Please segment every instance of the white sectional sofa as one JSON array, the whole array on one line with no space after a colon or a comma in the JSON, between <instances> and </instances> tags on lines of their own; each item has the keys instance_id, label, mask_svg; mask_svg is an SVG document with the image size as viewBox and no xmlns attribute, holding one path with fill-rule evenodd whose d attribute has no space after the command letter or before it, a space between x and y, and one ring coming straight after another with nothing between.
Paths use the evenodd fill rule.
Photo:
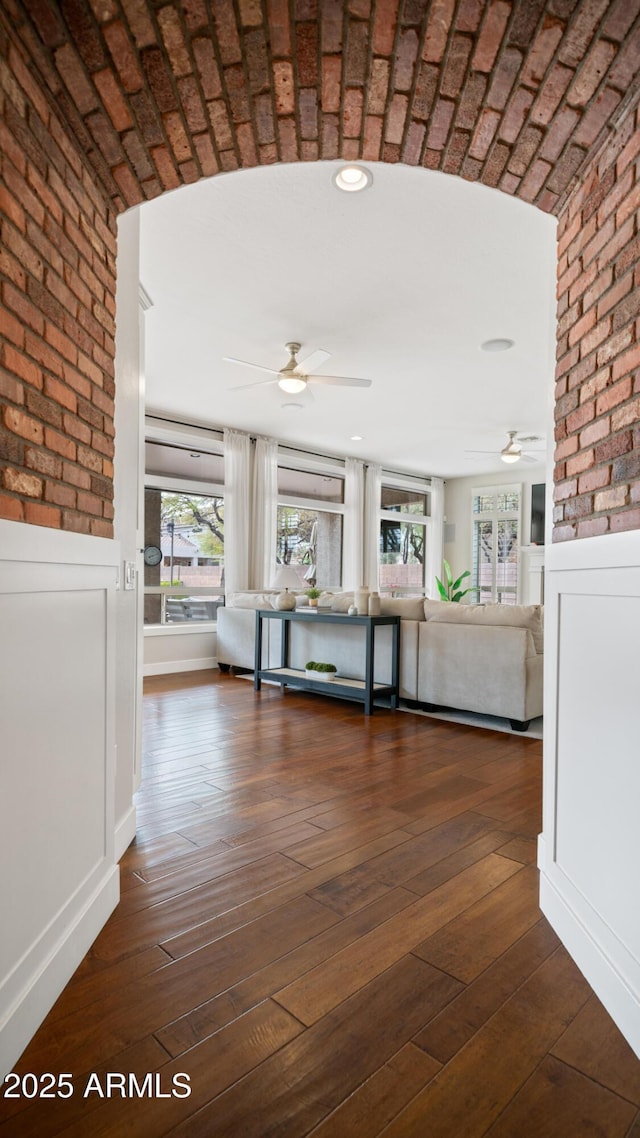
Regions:
<instances>
[{"instance_id":1,"label":"white sectional sofa","mask_svg":"<svg viewBox=\"0 0 640 1138\"><path fill-rule=\"evenodd\" d=\"M508 718L515 730L526 730L530 720L542 714L543 666L543 627L541 606L454 604L422 598L382 599L382 614L401 616L400 669L400 699L410 706L464 710ZM291 666L302 668L309 657L334 662L340 675L363 679L364 652L356 632L334 624L313 626L307 623L291 625ZM227 599L227 606L218 610L217 658L220 668L254 669L255 609L269 607L273 593L241 593ZM390 683L391 659L391 629L378 630L375 681ZM265 623L263 665L279 666L281 622L269 621ZM343 593L324 597L324 605L345 612L353 599L352 594Z\"/></svg>"}]
</instances>

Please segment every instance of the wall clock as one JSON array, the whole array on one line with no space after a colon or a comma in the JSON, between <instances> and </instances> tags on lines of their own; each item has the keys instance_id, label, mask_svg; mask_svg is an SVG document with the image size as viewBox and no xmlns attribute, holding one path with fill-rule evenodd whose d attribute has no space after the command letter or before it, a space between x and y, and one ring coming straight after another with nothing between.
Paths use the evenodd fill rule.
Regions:
<instances>
[{"instance_id":1,"label":"wall clock","mask_svg":"<svg viewBox=\"0 0 640 1138\"><path fill-rule=\"evenodd\" d=\"M144 563L148 566L157 566L162 560L163 555L160 547L155 545L150 545L145 547L144 552Z\"/></svg>"}]
</instances>

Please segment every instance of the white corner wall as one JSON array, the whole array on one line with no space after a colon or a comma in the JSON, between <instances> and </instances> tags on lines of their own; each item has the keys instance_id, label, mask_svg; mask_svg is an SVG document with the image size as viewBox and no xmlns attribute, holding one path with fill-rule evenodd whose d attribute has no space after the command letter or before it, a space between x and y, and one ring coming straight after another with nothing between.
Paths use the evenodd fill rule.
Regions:
<instances>
[{"instance_id":1,"label":"white corner wall","mask_svg":"<svg viewBox=\"0 0 640 1138\"><path fill-rule=\"evenodd\" d=\"M542 910L636 1053L640 1056L640 849L638 811L640 800L640 702L638 697L640 626L640 532L635 531L547 546L545 640L550 649L545 654L545 719L543 831L539 841Z\"/></svg>"},{"instance_id":2,"label":"white corner wall","mask_svg":"<svg viewBox=\"0 0 640 1138\"><path fill-rule=\"evenodd\" d=\"M115 701L115 589L119 550L114 541L0 520L0 721L2 725L2 764L0 770L0 909L3 930L0 939L0 1077L10 1070L118 902L119 882L114 856Z\"/></svg>"}]
</instances>

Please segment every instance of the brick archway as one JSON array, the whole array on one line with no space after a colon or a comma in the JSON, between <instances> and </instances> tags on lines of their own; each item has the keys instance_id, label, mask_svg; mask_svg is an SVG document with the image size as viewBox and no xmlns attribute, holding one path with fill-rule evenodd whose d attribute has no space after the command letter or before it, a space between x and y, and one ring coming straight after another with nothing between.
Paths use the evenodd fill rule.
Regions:
<instances>
[{"instance_id":1,"label":"brick archway","mask_svg":"<svg viewBox=\"0 0 640 1138\"><path fill-rule=\"evenodd\" d=\"M115 222L121 210L216 172L282 161L361 157L437 169L512 193L559 217L556 536L560 539L640 526L638 331L638 77L640 70L640 4L635 0L431 0L348 0L231 0L167 2L104 0L9 0L2 37L2 299L0 311L2 430L0 516L109 536L112 522Z\"/></svg>"}]
</instances>

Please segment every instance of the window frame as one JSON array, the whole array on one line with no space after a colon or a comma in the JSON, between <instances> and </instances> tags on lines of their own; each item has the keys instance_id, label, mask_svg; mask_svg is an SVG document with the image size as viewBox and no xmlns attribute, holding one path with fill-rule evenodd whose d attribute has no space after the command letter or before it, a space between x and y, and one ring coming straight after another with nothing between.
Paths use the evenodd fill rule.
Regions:
<instances>
[{"instance_id":1,"label":"window frame","mask_svg":"<svg viewBox=\"0 0 640 1138\"><path fill-rule=\"evenodd\" d=\"M380 481L380 500L378 512L378 530L377 537L378 559L378 572L381 594L393 597L416 595L410 586L393 589L388 592L383 591L380 579L382 567L381 556L381 523L386 520L401 525L402 523L422 526L424 530L424 558L422 564L422 574L421 595L426 595L427 582L430 571L431 541L432 532L431 499L432 489L430 479L389 472L382 469ZM396 510L385 510L382 506L382 493L385 488L397 489L419 493L425 497L425 503L429 511L428 514L407 513Z\"/></svg>"},{"instance_id":2,"label":"window frame","mask_svg":"<svg viewBox=\"0 0 640 1138\"><path fill-rule=\"evenodd\" d=\"M295 495L284 495L278 490L276 496L276 508L285 507L340 515L342 519L340 547L340 582L319 586L328 589L341 589L344 575L344 531L346 508L344 501L345 461L337 458L332 459L290 450L284 447L278 447L277 466L302 473L314 473L343 479L343 501L339 502L306 497ZM277 547L275 553L277 559Z\"/></svg>"},{"instance_id":3,"label":"window frame","mask_svg":"<svg viewBox=\"0 0 640 1138\"><path fill-rule=\"evenodd\" d=\"M516 585L513 604L520 604L522 587L521 576L522 524L523 512L523 482L514 482L510 483L501 483L485 486L471 487L471 589L476 603L497 603L497 547L494 543L492 551L491 582L491 597L488 602L481 599L480 585L474 581L475 522L482 520L489 520L496 526L499 521L516 520L518 529L516 565ZM514 494L518 494L518 507L514 510L498 511L497 506L497 497L502 494ZM494 500L494 508L490 511L475 512L474 501L478 496L491 496Z\"/></svg>"},{"instance_id":4,"label":"window frame","mask_svg":"<svg viewBox=\"0 0 640 1138\"><path fill-rule=\"evenodd\" d=\"M224 458L223 438L220 432L177 424L164 425L152 418L145 425L144 442L195 450ZM176 475L160 475L148 474L145 467L143 482L143 492L148 489L178 494L188 494L220 498L224 501L224 484L180 477ZM195 633L216 631L217 621L207 620L184 624L180 622L143 624L144 635L177 635L189 632ZM190 596L225 596L224 588L201 586L148 586L143 583L142 590L144 596L151 595L163 597L184 596L187 591ZM144 583L144 565L141 572Z\"/></svg>"}]
</instances>

